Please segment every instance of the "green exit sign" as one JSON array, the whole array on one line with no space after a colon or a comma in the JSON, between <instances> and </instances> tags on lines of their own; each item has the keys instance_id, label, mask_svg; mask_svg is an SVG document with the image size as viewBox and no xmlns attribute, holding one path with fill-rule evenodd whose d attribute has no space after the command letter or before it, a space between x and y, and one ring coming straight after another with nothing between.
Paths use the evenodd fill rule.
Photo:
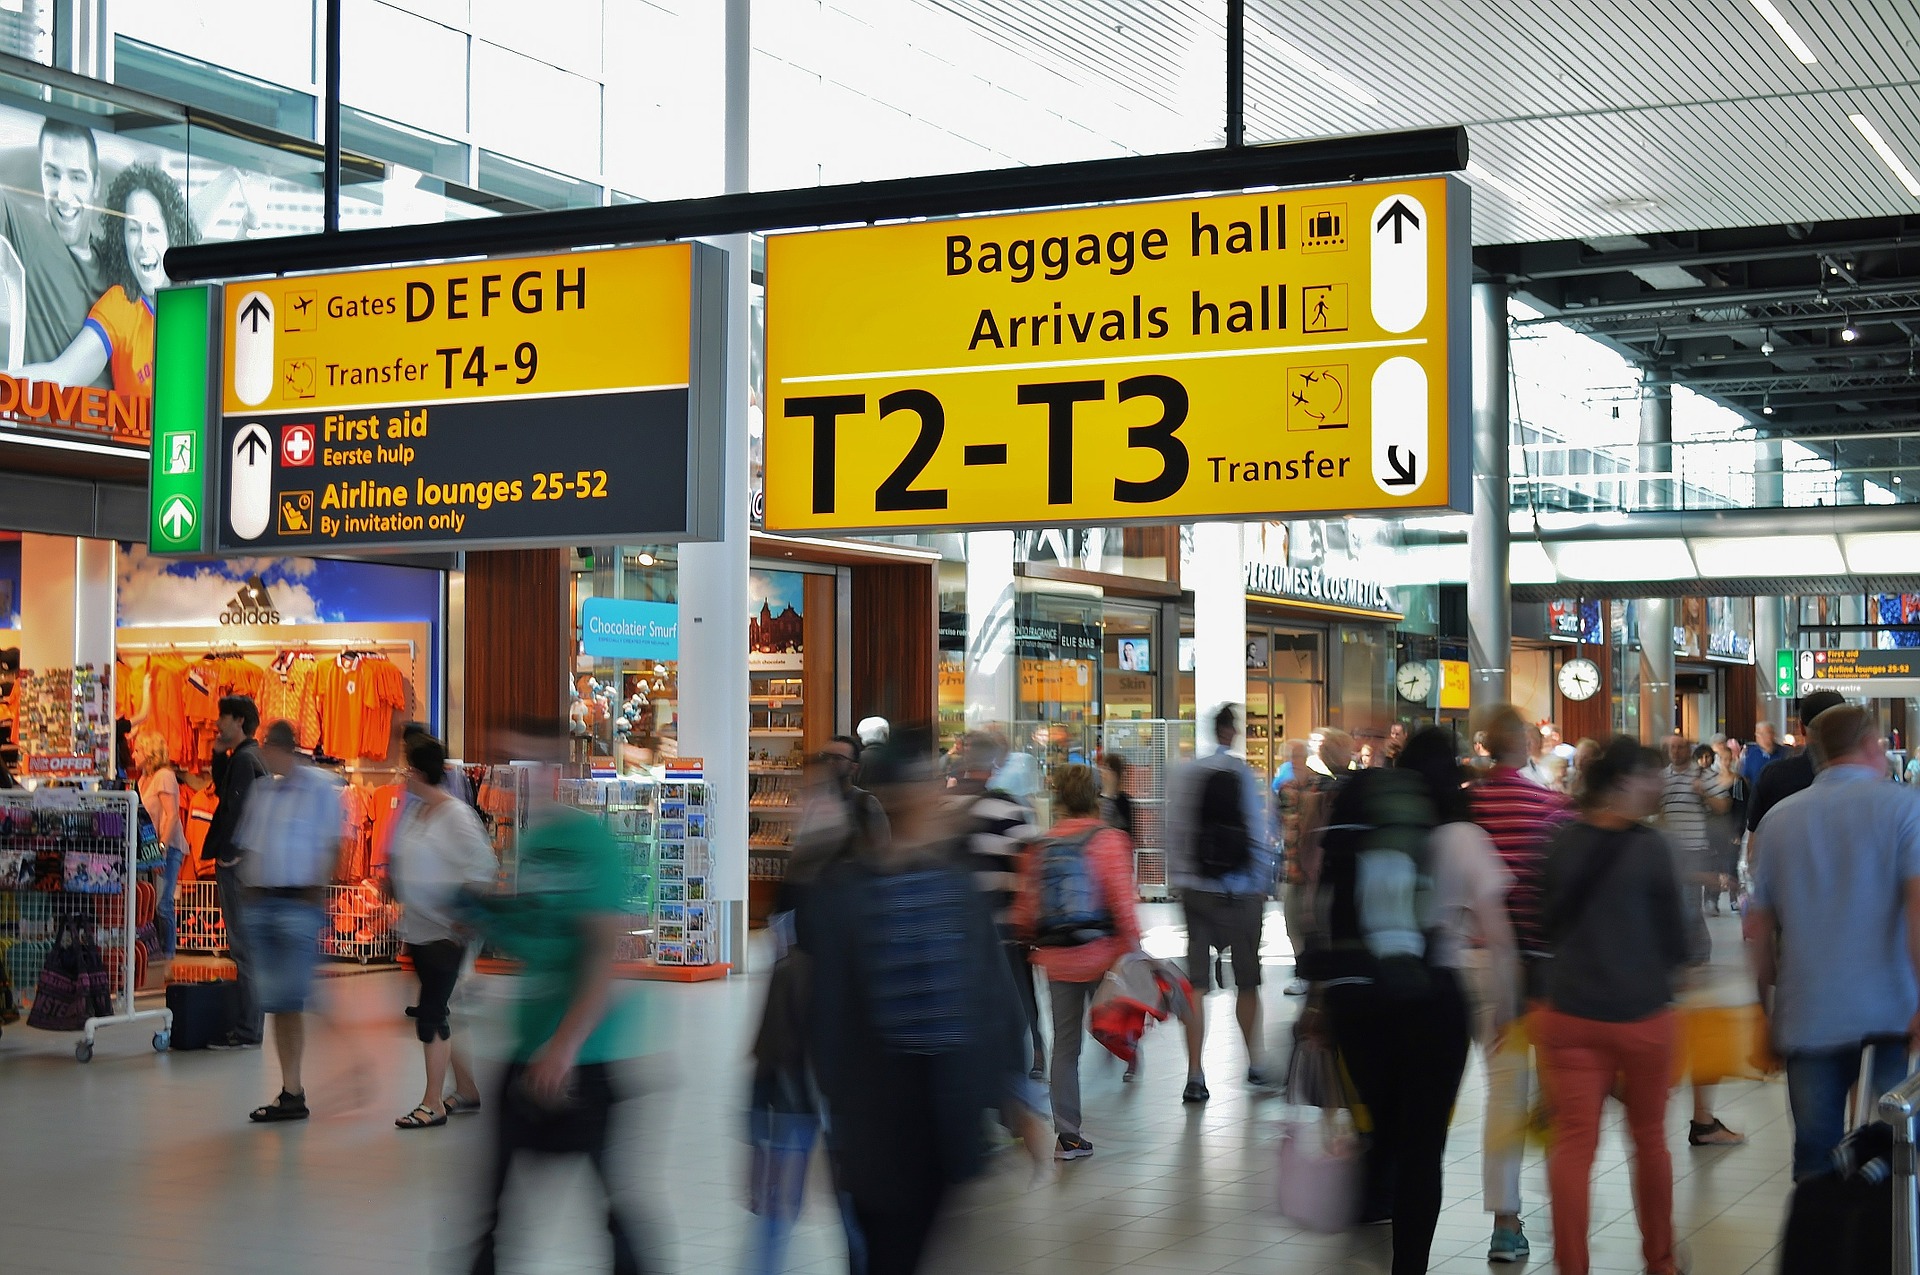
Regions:
<instances>
[{"instance_id":1,"label":"green exit sign","mask_svg":"<svg viewBox=\"0 0 1920 1275\"><path fill-rule=\"evenodd\" d=\"M1792 699L1795 695L1795 653L1789 649L1781 649L1776 652L1776 684L1775 697L1783 699Z\"/></svg>"},{"instance_id":2,"label":"green exit sign","mask_svg":"<svg viewBox=\"0 0 1920 1275\"><path fill-rule=\"evenodd\" d=\"M211 516L207 450L210 386L216 383L212 375L214 288L203 286L162 289L156 297L153 437L150 464L149 550L158 554L203 553L210 542L206 529Z\"/></svg>"}]
</instances>

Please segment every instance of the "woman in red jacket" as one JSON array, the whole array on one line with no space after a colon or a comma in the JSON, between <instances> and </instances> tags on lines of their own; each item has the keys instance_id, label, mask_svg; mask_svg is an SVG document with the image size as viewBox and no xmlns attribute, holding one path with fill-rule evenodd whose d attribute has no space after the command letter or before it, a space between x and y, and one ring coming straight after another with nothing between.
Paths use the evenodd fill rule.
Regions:
<instances>
[{"instance_id":1,"label":"woman in red jacket","mask_svg":"<svg viewBox=\"0 0 1920 1275\"><path fill-rule=\"evenodd\" d=\"M1056 1159L1073 1160L1092 1155L1093 1145L1082 1136L1078 1068L1087 1015L1101 978L1122 955L1138 947L1140 940L1131 847L1125 835L1099 820L1099 782L1090 767L1074 763L1053 771L1051 787L1062 818L1026 858L1012 916L1016 930L1035 945L1032 961L1047 973L1054 1037L1050 1077L1051 1100L1057 1136Z\"/></svg>"}]
</instances>

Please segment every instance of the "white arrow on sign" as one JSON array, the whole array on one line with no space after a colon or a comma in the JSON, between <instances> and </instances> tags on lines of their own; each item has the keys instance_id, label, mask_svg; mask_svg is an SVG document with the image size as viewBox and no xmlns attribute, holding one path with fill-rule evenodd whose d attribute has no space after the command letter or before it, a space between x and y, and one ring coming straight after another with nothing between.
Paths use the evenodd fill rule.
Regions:
<instances>
[{"instance_id":1,"label":"white arrow on sign","mask_svg":"<svg viewBox=\"0 0 1920 1275\"><path fill-rule=\"evenodd\" d=\"M247 423L235 436L231 455L229 524L239 539L254 540L264 533L271 521L273 449L266 429L258 423Z\"/></svg>"},{"instance_id":2,"label":"white arrow on sign","mask_svg":"<svg viewBox=\"0 0 1920 1275\"><path fill-rule=\"evenodd\" d=\"M243 297L235 314L235 330L233 336L233 366L234 394L247 406L257 406L267 399L274 385L274 347L275 313L272 301L261 291L251 291Z\"/></svg>"},{"instance_id":3,"label":"white arrow on sign","mask_svg":"<svg viewBox=\"0 0 1920 1275\"><path fill-rule=\"evenodd\" d=\"M160 526L172 540L183 540L194 529L197 519L192 502L185 496L176 494L164 504L160 517Z\"/></svg>"}]
</instances>

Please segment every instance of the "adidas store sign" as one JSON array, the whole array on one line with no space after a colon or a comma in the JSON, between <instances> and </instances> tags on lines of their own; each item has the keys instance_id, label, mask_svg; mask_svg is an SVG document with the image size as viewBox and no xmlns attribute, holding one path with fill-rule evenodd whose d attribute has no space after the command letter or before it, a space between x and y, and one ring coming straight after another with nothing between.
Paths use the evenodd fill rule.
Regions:
<instances>
[{"instance_id":1,"label":"adidas store sign","mask_svg":"<svg viewBox=\"0 0 1920 1275\"><path fill-rule=\"evenodd\" d=\"M281 623L281 615L274 607L260 576L249 576L217 618L221 625L277 625Z\"/></svg>"}]
</instances>

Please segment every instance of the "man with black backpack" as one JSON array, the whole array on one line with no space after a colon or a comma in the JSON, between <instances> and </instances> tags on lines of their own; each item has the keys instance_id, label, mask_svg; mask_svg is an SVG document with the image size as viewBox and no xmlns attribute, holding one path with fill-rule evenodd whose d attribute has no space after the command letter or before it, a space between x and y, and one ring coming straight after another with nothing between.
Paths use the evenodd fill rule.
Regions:
<instances>
[{"instance_id":1,"label":"man with black backpack","mask_svg":"<svg viewBox=\"0 0 1920 1275\"><path fill-rule=\"evenodd\" d=\"M1216 751L1188 765L1179 776L1169 805L1168 880L1181 897L1188 935L1187 973L1198 1000L1211 988L1212 958L1216 950L1230 957L1236 991L1236 1015L1249 1057L1248 1083L1265 1089L1274 1083L1264 1072L1260 1008L1260 947L1266 902L1274 889L1274 857L1268 835L1263 787L1246 762L1229 751L1239 735L1238 711L1230 704L1221 706L1211 717ZM1204 1003L1188 1024L1189 1072L1182 1102L1206 1102L1210 1096L1203 1072Z\"/></svg>"}]
</instances>

